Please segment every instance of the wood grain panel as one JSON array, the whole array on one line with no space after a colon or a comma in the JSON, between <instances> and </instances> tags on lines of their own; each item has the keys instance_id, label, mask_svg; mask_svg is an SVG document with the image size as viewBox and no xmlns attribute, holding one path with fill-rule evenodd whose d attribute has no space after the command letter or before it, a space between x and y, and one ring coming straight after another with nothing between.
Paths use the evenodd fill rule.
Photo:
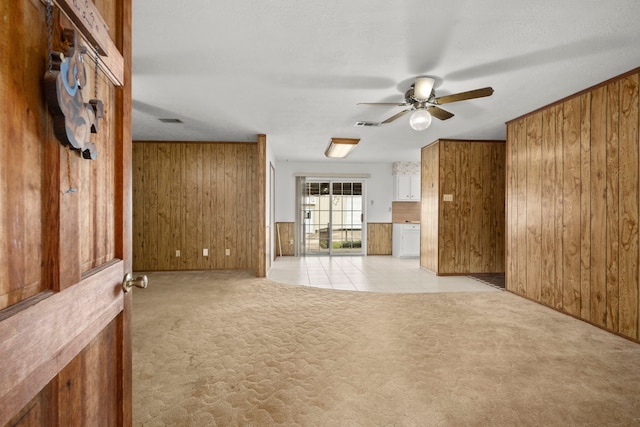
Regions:
<instances>
[{"instance_id":1,"label":"wood grain panel","mask_svg":"<svg viewBox=\"0 0 640 427\"><path fill-rule=\"evenodd\" d=\"M505 165L506 155L504 141L440 140L422 149L422 183L421 266L439 274L501 273L505 268L504 252L505 238L504 228L505 220ZM444 195L452 195L452 201L443 201Z\"/></svg>"},{"instance_id":2,"label":"wood grain panel","mask_svg":"<svg viewBox=\"0 0 640 427\"><path fill-rule=\"evenodd\" d=\"M563 309L574 316L580 316L581 268L581 240L580 189L581 167L580 156L581 152L580 139L580 120L581 106L580 97L564 102L563 142L563 163L564 167L563 184L563 199L564 203L563 216L563 240L564 244L563 253Z\"/></svg>"},{"instance_id":3,"label":"wood grain panel","mask_svg":"<svg viewBox=\"0 0 640 427\"><path fill-rule=\"evenodd\" d=\"M526 205L526 187L527 169L526 171L527 157L526 122L524 118L515 123L515 144L517 147L517 154L515 166L516 170L516 202L517 206L516 221L516 238L518 243L516 255L517 257L516 269L517 293L521 295L526 295L526 268L527 258L526 249L528 246L528 235L526 231L527 212Z\"/></svg>"},{"instance_id":4,"label":"wood grain panel","mask_svg":"<svg viewBox=\"0 0 640 427\"><path fill-rule=\"evenodd\" d=\"M421 202L405 202L393 201L392 204L392 223L402 223L420 221L421 219Z\"/></svg>"},{"instance_id":5,"label":"wood grain panel","mask_svg":"<svg viewBox=\"0 0 640 427\"><path fill-rule=\"evenodd\" d=\"M620 296L619 307L619 333L634 338L638 338L638 299L639 277L638 256L639 252L638 243L638 223L639 195L638 168L639 164L638 149L638 74L620 80L619 155L620 210L619 215L620 226L619 291Z\"/></svg>"},{"instance_id":6,"label":"wood grain panel","mask_svg":"<svg viewBox=\"0 0 640 427\"><path fill-rule=\"evenodd\" d=\"M591 93L587 92L580 97L581 107L580 142L581 171L580 174L581 199L580 214L581 218L580 227L581 238L580 247L580 257L581 263L580 283L581 287L580 296L580 308L581 312L580 317L589 321L591 313L591 238L590 234L592 213L591 212L591 160L590 156L591 144Z\"/></svg>"},{"instance_id":7,"label":"wood grain panel","mask_svg":"<svg viewBox=\"0 0 640 427\"><path fill-rule=\"evenodd\" d=\"M541 194L541 206L542 210L541 221L541 302L549 306L555 306L555 296L554 289L556 282L556 275L555 244L556 240L555 225L556 191L555 172L555 144L556 122L555 109L551 108L542 111L542 160L541 169L542 173Z\"/></svg>"},{"instance_id":8,"label":"wood grain panel","mask_svg":"<svg viewBox=\"0 0 640 427\"><path fill-rule=\"evenodd\" d=\"M295 256L295 251L294 246L295 224L294 222L276 222L276 256Z\"/></svg>"},{"instance_id":9,"label":"wood grain panel","mask_svg":"<svg viewBox=\"0 0 640 427\"><path fill-rule=\"evenodd\" d=\"M215 190L216 192L217 209L214 220L215 224L214 233L213 237L215 242L214 246L216 250L215 253L215 269L224 269L226 256L225 255L225 233L224 226L226 217L222 207L226 201L225 178L226 174L225 165L225 145L216 144L215 164L216 184Z\"/></svg>"},{"instance_id":10,"label":"wood grain panel","mask_svg":"<svg viewBox=\"0 0 640 427\"><path fill-rule=\"evenodd\" d=\"M469 221L471 213L470 190L469 186L470 180L470 172L469 168L470 162L470 142L463 142L461 143L456 143L458 150L458 154L456 157L456 188L454 200L455 206L457 208L456 223L457 232L455 233L456 245L458 249L456 260L456 270L453 272L470 272L469 264L470 256L469 248L470 234ZM454 143L449 144L454 145Z\"/></svg>"},{"instance_id":11,"label":"wood grain panel","mask_svg":"<svg viewBox=\"0 0 640 427\"><path fill-rule=\"evenodd\" d=\"M158 218L157 214L158 196L157 188L159 171L158 167L157 156L158 144L151 143L144 145L143 188L143 204L144 208L143 233L143 244L144 254L142 266L143 270L153 270L158 263L158 258L157 254ZM149 212L154 214L145 215Z\"/></svg>"},{"instance_id":12,"label":"wood grain panel","mask_svg":"<svg viewBox=\"0 0 640 427\"><path fill-rule=\"evenodd\" d=\"M175 255L172 249L173 248L171 223L171 200L169 196L171 195L171 180L163 179L157 180L158 199L157 200L157 234L156 238L157 250L157 269L164 270L170 270L172 266L172 262ZM171 170L171 145L167 144L157 144L157 155L158 171L164 171Z\"/></svg>"},{"instance_id":13,"label":"wood grain panel","mask_svg":"<svg viewBox=\"0 0 640 427\"><path fill-rule=\"evenodd\" d=\"M490 206L485 206L483 194L483 178L484 164L490 157L490 151L485 148L483 143L473 143L468 146L469 151L467 168L469 172L468 181L468 200L469 212L468 221L466 221L467 227L468 262L466 268L470 271L477 272L486 270L484 263L485 257L482 255L487 255L486 259L488 260L493 258L492 254L486 253L482 243L491 238L491 234L487 238L487 232L490 232L490 225L484 221L489 218L489 214L486 210ZM471 214L471 205L474 209L474 215Z\"/></svg>"},{"instance_id":14,"label":"wood grain panel","mask_svg":"<svg viewBox=\"0 0 640 427\"><path fill-rule=\"evenodd\" d=\"M367 255L392 255L392 230L393 226L392 223L367 223Z\"/></svg>"},{"instance_id":15,"label":"wood grain panel","mask_svg":"<svg viewBox=\"0 0 640 427\"><path fill-rule=\"evenodd\" d=\"M270 259L270 254L268 250L270 244L267 240L267 209L271 209L267 205L267 169L267 142L266 135L259 134L257 143L256 158L249 161L256 164L255 174L250 176L250 180L253 181L247 188L256 188L257 206L257 211L255 216L249 216L249 230L255 230L257 239L254 244L250 239L253 233L247 233L247 247L257 246L254 251L250 251L249 264L255 258L257 277L265 277L268 268L266 265L268 259ZM247 154L251 158L254 152L252 151Z\"/></svg>"},{"instance_id":16,"label":"wood grain panel","mask_svg":"<svg viewBox=\"0 0 640 427\"><path fill-rule=\"evenodd\" d=\"M170 199L169 206L171 240L167 249L170 253L171 257L170 270L180 270L182 267L182 257L176 257L176 250L182 250L182 226L184 219L184 213L182 207L182 189L183 185L181 169L182 171L182 165L184 146L183 144L169 144L170 150L170 175L166 178L170 183L169 187L170 191L169 195ZM143 144L135 144L135 146L139 146Z\"/></svg>"},{"instance_id":17,"label":"wood grain panel","mask_svg":"<svg viewBox=\"0 0 640 427\"><path fill-rule=\"evenodd\" d=\"M589 170L582 171L590 173L590 184L589 193L584 196L590 200L590 222L588 231L590 242L590 256L588 262L590 270L590 309L589 320L598 326L605 327L607 322L606 248L606 229L603 225L607 224L607 184L606 180L607 170L607 87L603 86L592 92L590 118L590 145L589 150L583 152L584 157L589 156L590 160ZM583 182L583 192L586 186Z\"/></svg>"},{"instance_id":18,"label":"wood grain panel","mask_svg":"<svg viewBox=\"0 0 640 427\"><path fill-rule=\"evenodd\" d=\"M54 382L57 386L57 391L60 417L63 421L61 425L118 425L118 421L115 417L118 403L117 394L116 372L118 367L114 365L116 346L117 320L114 320L62 370Z\"/></svg>"},{"instance_id":19,"label":"wood grain panel","mask_svg":"<svg viewBox=\"0 0 640 427\"><path fill-rule=\"evenodd\" d=\"M564 253L563 232L564 202L563 184L564 180L563 154L564 140L563 124L564 118L564 106L561 104L551 108L555 108L556 124L556 133L555 138L556 148L555 153L556 165L555 184L556 192L555 215L555 259L556 279L554 293L555 308L562 310L563 306L564 272L563 253Z\"/></svg>"},{"instance_id":20,"label":"wood grain panel","mask_svg":"<svg viewBox=\"0 0 640 427\"><path fill-rule=\"evenodd\" d=\"M49 208L42 203L47 188L45 158L48 143L56 146L57 142L47 136L51 123L48 113L43 107L42 74L45 69L43 47L47 44L41 31L25 31L26 24L44 28L44 8L37 4L21 1L17 2L4 2L0 7L4 21L0 29L0 49L2 56L0 63L0 112L0 220L0 249L3 255L0 259L0 309L26 299L48 288L49 284L44 282L42 269L44 248L43 209ZM46 166L57 172L57 158ZM57 185L58 179L57 175L54 181Z\"/></svg>"},{"instance_id":21,"label":"wood grain panel","mask_svg":"<svg viewBox=\"0 0 640 427\"><path fill-rule=\"evenodd\" d=\"M485 203L489 203L494 209L493 213L494 233L495 263L493 272L504 272L506 267L506 252L505 248L506 242L506 229L505 225L506 219L506 144L502 142L492 144L493 156L493 162L490 168L492 171L491 177L492 187L495 187L495 191L491 197L495 196L494 201L485 200Z\"/></svg>"},{"instance_id":22,"label":"wood grain panel","mask_svg":"<svg viewBox=\"0 0 640 427\"><path fill-rule=\"evenodd\" d=\"M134 175L134 193L143 205L134 207L134 224L142 225L142 231L134 230L135 239L143 243L134 245L136 266L143 270L244 269L255 269L257 260L255 235L258 223L255 209L257 180L255 174L255 165L257 161L256 144L244 143L205 143L145 142L134 144L134 155L141 164ZM203 256L203 249L208 249L208 256ZM225 255L225 248L230 250L230 256ZM180 250L180 256L176 257L176 250Z\"/></svg>"},{"instance_id":23,"label":"wood grain panel","mask_svg":"<svg viewBox=\"0 0 640 427\"><path fill-rule=\"evenodd\" d=\"M640 242L638 236L638 223L640 219L640 131L639 70L634 70L507 124L509 167L507 174L508 215L509 220L507 257L508 273L507 289L520 294L520 288L513 285L511 276L525 269L530 280L541 269L541 302L616 333L638 340L640 325ZM530 217L538 204L543 210L541 223L542 237L542 262L539 266L533 257L521 258L520 251L532 242L519 234L513 207L522 203L519 180L521 172L528 177L525 205ZM542 175L541 198L538 202L537 189L530 184L538 169L531 155L531 147L538 135L530 130L524 138L529 149L523 153L518 125L525 118L529 123L542 113ZM527 291L526 297L537 299Z\"/></svg>"},{"instance_id":24,"label":"wood grain panel","mask_svg":"<svg viewBox=\"0 0 640 427\"><path fill-rule=\"evenodd\" d=\"M542 113L538 112L526 117L527 160L526 167L527 173L526 186L526 219L527 241L526 254L527 258L526 279L526 296L536 301L541 301L542 243L542 170Z\"/></svg>"},{"instance_id":25,"label":"wood grain panel","mask_svg":"<svg viewBox=\"0 0 640 427\"><path fill-rule=\"evenodd\" d=\"M143 256L144 252L144 223L145 217L144 212L145 208L144 203L144 176L143 172L144 162L144 144L133 144L132 149L132 182L137 184L132 186L132 250L135 255L133 258L133 271L142 271L145 269Z\"/></svg>"},{"instance_id":26,"label":"wood grain panel","mask_svg":"<svg viewBox=\"0 0 640 427\"><path fill-rule=\"evenodd\" d=\"M420 266L433 272L438 272L438 250L439 198L439 178L440 144L436 142L421 149L421 200L420 219L421 225Z\"/></svg>"},{"instance_id":27,"label":"wood grain panel","mask_svg":"<svg viewBox=\"0 0 640 427\"><path fill-rule=\"evenodd\" d=\"M441 155L439 171L440 181L441 195L449 194L453 194L454 202L443 202L440 195L440 214L438 254L439 264L437 272L446 273L456 271L456 259L458 256L458 249L455 237L456 231L455 227L456 221L456 205L458 196L455 194L456 176L455 177L456 158L453 144L442 143L440 150Z\"/></svg>"},{"instance_id":28,"label":"wood grain panel","mask_svg":"<svg viewBox=\"0 0 640 427\"><path fill-rule=\"evenodd\" d=\"M607 125L606 154L607 158L606 173L607 196L606 249L606 272L607 294L606 298L607 314L607 329L615 332L619 332L619 188L619 106L619 96L620 92L619 81L607 84Z\"/></svg>"},{"instance_id":29,"label":"wood grain panel","mask_svg":"<svg viewBox=\"0 0 640 427\"><path fill-rule=\"evenodd\" d=\"M517 229L517 220L516 173L517 169L515 166L517 158L517 149L515 135L515 125L508 122L506 132L507 137L506 148L506 206L507 210L506 215L505 231L506 235L506 246L505 250L506 254L505 289L517 293L516 279L517 261L517 234L515 230Z\"/></svg>"}]
</instances>

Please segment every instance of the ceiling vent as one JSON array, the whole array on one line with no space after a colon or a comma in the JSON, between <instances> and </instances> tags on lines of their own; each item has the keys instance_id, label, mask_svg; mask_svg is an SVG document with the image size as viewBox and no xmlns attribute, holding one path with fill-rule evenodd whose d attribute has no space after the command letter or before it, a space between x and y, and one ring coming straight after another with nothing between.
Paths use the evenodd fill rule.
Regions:
<instances>
[{"instance_id":1,"label":"ceiling vent","mask_svg":"<svg viewBox=\"0 0 640 427\"><path fill-rule=\"evenodd\" d=\"M175 118L159 118L159 121L163 122L161 123L177 124L181 124L184 122L179 119Z\"/></svg>"},{"instance_id":2,"label":"ceiling vent","mask_svg":"<svg viewBox=\"0 0 640 427\"><path fill-rule=\"evenodd\" d=\"M357 121L354 125L356 127L377 127L381 126L381 123L379 122Z\"/></svg>"}]
</instances>

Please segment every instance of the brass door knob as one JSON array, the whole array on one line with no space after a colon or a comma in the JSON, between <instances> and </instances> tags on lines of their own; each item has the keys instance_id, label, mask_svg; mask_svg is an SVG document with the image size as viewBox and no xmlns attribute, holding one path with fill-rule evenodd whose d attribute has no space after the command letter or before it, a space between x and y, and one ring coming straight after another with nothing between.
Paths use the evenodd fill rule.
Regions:
<instances>
[{"instance_id":1,"label":"brass door knob","mask_svg":"<svg viewBox=\"0 0 640 427\"><path fill-rule=\"evenodd\" d=\"M146 275L139 276L133 280L131 273L126 273L123 279L122 286L124 293L128 293L134 286L142 289L147 288L148 284L148 279Z\"/></svg>"}]
</instances>

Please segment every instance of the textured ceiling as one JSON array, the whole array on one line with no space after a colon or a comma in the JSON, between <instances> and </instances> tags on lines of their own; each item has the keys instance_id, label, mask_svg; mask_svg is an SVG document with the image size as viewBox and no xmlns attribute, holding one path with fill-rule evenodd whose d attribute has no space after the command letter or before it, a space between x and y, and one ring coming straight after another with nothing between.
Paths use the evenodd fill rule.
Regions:
<instances>
[{"instance_id":1,"label":"textured ceiling","mask_svg":"<svg viewBox=\"0 0 640 427\"><path fill-rule=\"evenodd\" d=\"M349 162L418 161L420 148L439 138L504 139L507 121L607 79L640 66L640 5L637 0L596 1L590 0L443 0L351 0L347 1L267 0L220 1L200 0L134 0L133 7L133 134L134 140L255 141L257 133L263 133L278 160L305 161L326 160L323 153L331 137L360 138L360 145L347 157ZM418 75L433 76L438 96L490 86L496 91L491 97L453 103L442 106L456 115L447 121L434 120L430 128L419 133L410 128L408 115L382 127L354 128L355 121L381 121L403 109L399 107L356 106L360 102L403 102L403 94ZM184 124L162 124L158 118L179 118Z\"/></svg>"}]
</instances>

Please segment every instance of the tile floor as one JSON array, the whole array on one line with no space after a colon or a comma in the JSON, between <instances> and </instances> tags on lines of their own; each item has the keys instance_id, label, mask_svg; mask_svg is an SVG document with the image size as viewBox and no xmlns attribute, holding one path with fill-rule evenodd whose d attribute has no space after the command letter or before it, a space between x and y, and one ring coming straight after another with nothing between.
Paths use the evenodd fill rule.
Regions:
<instances>
[{"instance_id":1,"label":"tile floor","mask_svg":"<svg viewBox=\"0 0 640 427\"><path fill-rule=\"evenodd\" d=\"M402 259L389 256L345 256L323 257L278 257L272 265L267 278L277 282L323 288L330 288L344 290L407 293L452 292L492 292L500 290L465 276L438 276L420 268L418 259Z\"/></svg>"}]
</instances>

